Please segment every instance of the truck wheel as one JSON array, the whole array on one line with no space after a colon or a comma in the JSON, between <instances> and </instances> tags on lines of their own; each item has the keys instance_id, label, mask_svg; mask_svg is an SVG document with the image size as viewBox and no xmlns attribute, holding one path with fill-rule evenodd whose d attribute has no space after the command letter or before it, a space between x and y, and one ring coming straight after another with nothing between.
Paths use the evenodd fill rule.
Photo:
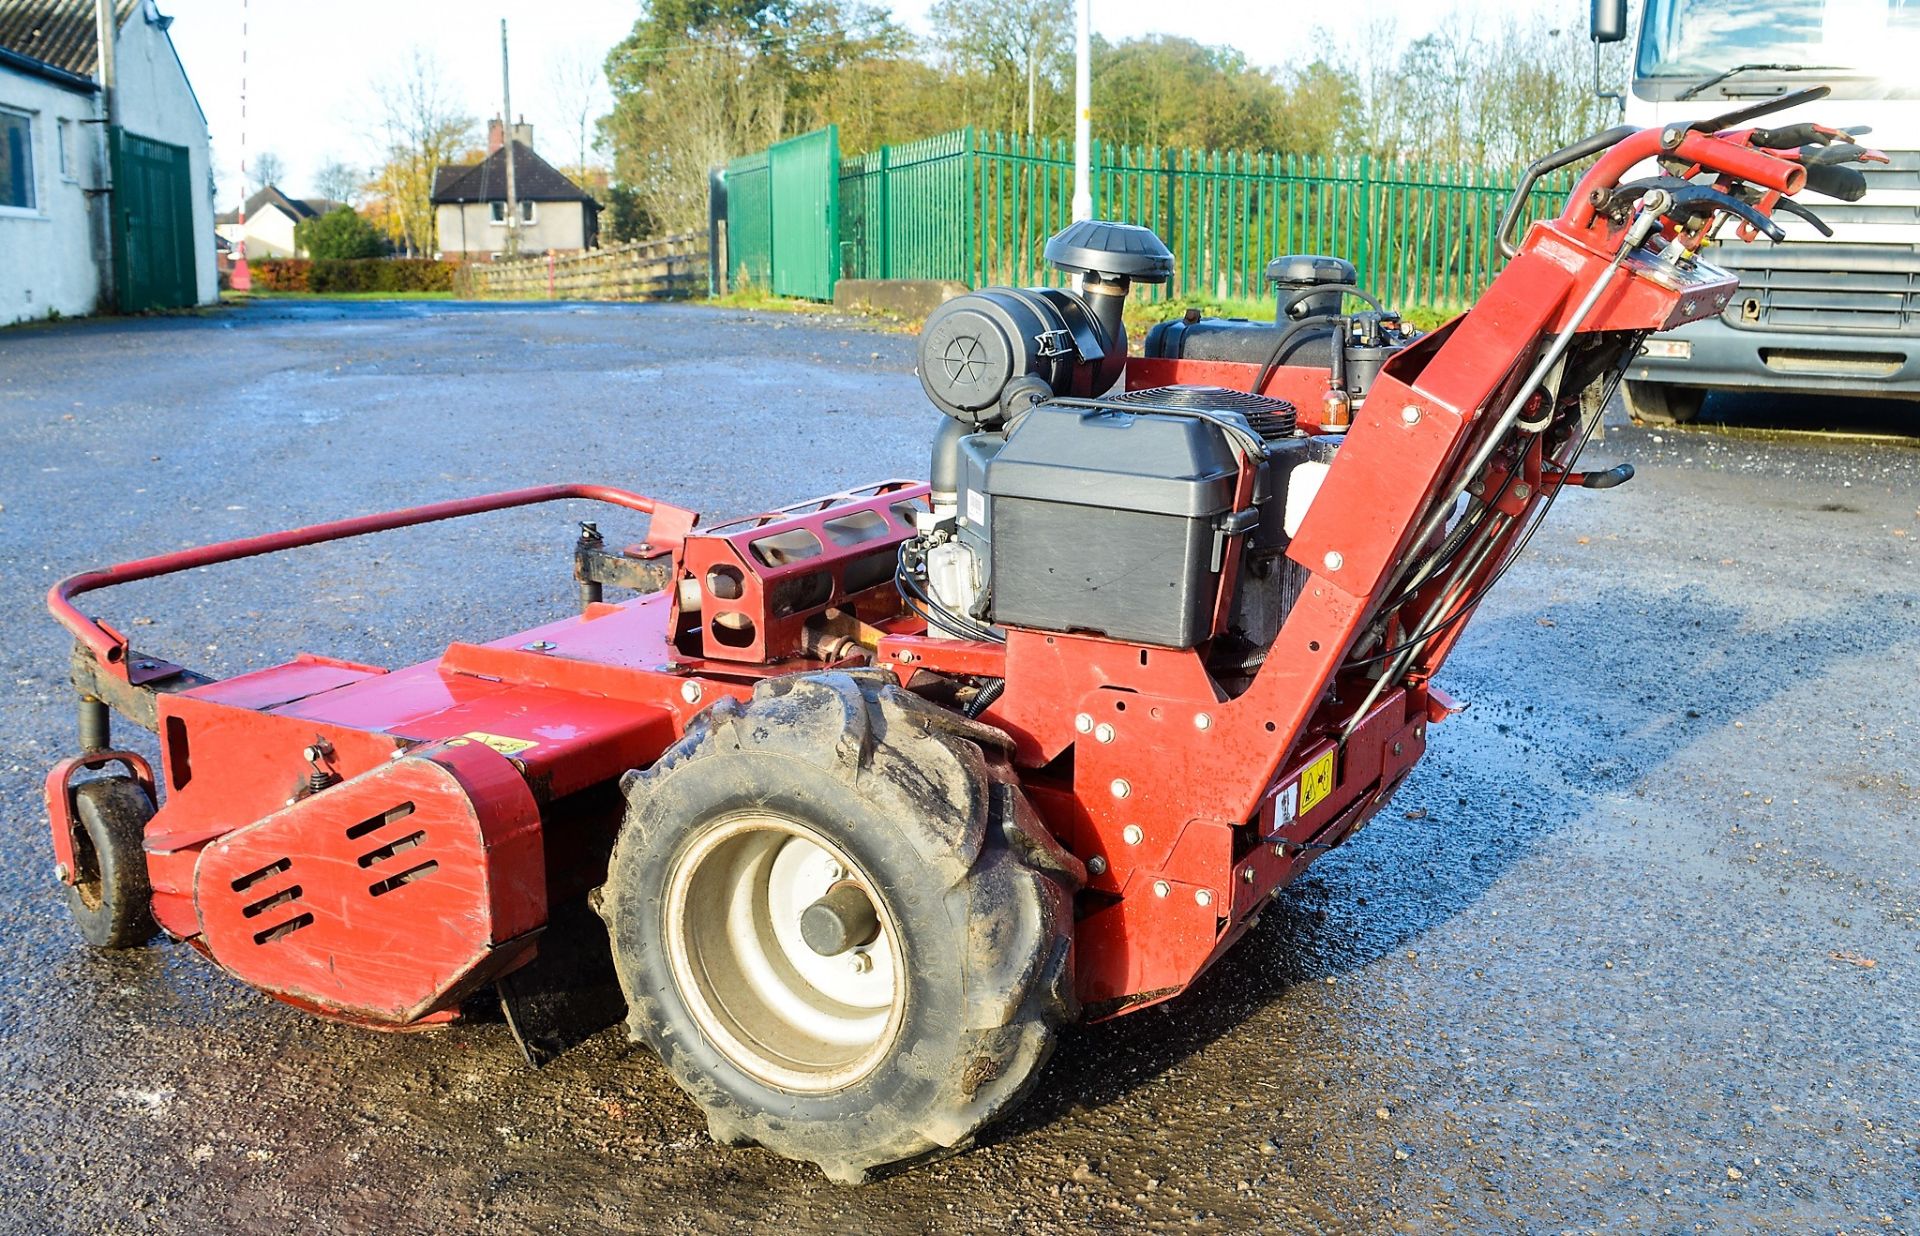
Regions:
<instances>
[{"instance_id":1,"label":"truck wheel","mask_svg":"<svg viewBox=\"0 0 1920 1236\"><path fill-rule=\"evenodd\" d=\"M746 707L729 698L709 709L649 772L627 774L628 811L599 901L628 1005L630 1036L651 1046L706 1115L713 1138L816 1163L834 1181L860 1184L873 1169L957 1146L1022 1099L1035 1082L1061 1023L1077 1015L1072 982L1072 894L1085 872L1039 824L1006 763L1003 735L907 693L882 674L819 673L764 682Z\"/></svg>"},{"instance_id":2,"label":"truck wheel","mask_svg":"<svg viewBox=\"0 0 1920 1236\"><path fill-rule=\"evenodd\" d=\"M67 887L69 907L88 945L101 949L135 948L153 938L158 929L151 915L151 890L143 845L144 830L155 809L144 788L129 776L107 776L81 783L74 791L74 814L81 827L75 839L75 882Z\"/></svg>"},{"instance_id":3,"label":"truck wheel","mask_svg":"<svg viewBox=\"0 0 1920 1236\"><path fill-rule=\"evenodd\" d=\"M1654 425L1678 425L1690 423L1698 416L1707 393L1703 388L1661 383L1627 381L1623 383L1625 404L1632 418L1636 423Z\"/></svg>"}]
</instances>

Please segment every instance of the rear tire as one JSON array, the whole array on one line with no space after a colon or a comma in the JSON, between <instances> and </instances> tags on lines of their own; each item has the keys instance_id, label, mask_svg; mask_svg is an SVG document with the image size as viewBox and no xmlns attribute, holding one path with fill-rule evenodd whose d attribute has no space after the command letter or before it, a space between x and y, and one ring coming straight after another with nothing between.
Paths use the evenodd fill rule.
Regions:
<instances>
[{"instance_id":1,"label":"rear tire","mask_svg":"<svg viewBox=\"0 0 1920 1236\"><path fill-rule=\"evenodd\" d=\"M1662 383L1628 381L1623 384L1624 398L1628 412L1635 422L1645 425L1670 426L1690 423L1697 418L1707 394L1704 388Z\"/></svg>"},{"instance_id":2,"label":"rear tire","mask_svg":"<svg viewBox=\"0 0 1920 1236\"><path fill-rule=\"evenodd\" d=\"M1077 1015L1072 982L1072 895L1085 873L1041 827L1015 781L998 733L904 691L885 675L824 673L764 682L746 706L727 698L708 710L650 771L625 779L630 805L600 901L629 1008L630 1034L656 1050L682 1088L704 1109L713 1139L814 1162L835 1182L861 1183L873 1169L958 1146L1026 1096L1052 1048L1057 1026ZM799 911L850 882L871 898L864 943L824 957L799 935Z\"/></svg>"},{"instance_id":3,"label":"rear tire","mask_svg":"<svg viewBox=\"0 0 1920 1236\"><path fill-rule=\"evenodd\" d=\"M97 949L126 949L144 944L159 932L151 913L151 889L143 845L145 827L155 810L146 790L133 778L115 775L84 782L74 789L74 816L80 828L75 840L75 882L67 887L69 907L87 943Z\"/></svg>"}]
</instances>

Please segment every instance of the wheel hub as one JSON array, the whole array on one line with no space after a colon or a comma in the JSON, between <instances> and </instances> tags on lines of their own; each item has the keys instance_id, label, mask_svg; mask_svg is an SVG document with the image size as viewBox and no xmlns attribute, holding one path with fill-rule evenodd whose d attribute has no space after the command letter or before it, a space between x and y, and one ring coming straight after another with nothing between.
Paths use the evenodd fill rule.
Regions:
<instances>
[{"instance_id":1,"label":"wheel hub","mask_svg":"<svg viewBox=\"0 0 1920 1236\"><path fill-rule=\"evenodd\" d=\"M900 1023L905 987L896 933L884 907L848 856L811 828L782 816L734 816L706 832L681 856L670 878L664 912L669 965L702 1033L737 1066L769 1083L791 1090L817 1092L841 1088L863 1077L884 1057Z\"/></svg>"}]
</instances>

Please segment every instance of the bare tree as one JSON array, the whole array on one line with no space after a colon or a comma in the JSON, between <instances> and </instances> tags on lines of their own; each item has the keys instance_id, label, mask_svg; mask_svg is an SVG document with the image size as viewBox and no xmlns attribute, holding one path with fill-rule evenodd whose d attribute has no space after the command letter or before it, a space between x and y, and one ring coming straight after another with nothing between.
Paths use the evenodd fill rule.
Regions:
<instances>
[{"instance_id":1,"label":"bare tree","mask_svg":"<svg viewBox=\"0 0 1920 1236\"><path fill-rule=\"evenodd\" d=\"M1057 119L1071 60L1070 7L1051 0L938 0L929 11L935 41L951 68L960 76L968 117L1004 130L1033 133L1050 128L1049 119Z\"/></svg>"},{"instance_id":2,"label":"bare tree","mask_svg":"<svg viewBox=\"0 0 1920 1236\"><path fill-rule=\"evenodd\" d=\"M596 121L609 110L610 98L600 55L585 47L576 47L557 56L549 65L549 88L555 109L565 119L574 160L569 170L577 181L584 181L589 164L589 155L601 145Z\"/></svg>"},{"instance_id":3,"label":"bare tree","mask_svg":"<svg viewBox=\"0 0 1920 1236\"><path fill-rule=\"evenodd\" d=\"M256 190L271 184L276 184L286 177L286 167L283 160L271 150L263 150L248 159L247 178L250 185Z\"/></svg>"},{"instance_id":4,"label":"bare tree","mask_svg":"<svg viewBox=\"0 0 1920 1236\"><path fill-rule=\"evenodd\" d=\"M438 247L431 193L435 170L456 160L476 145L476 120L458 108L437 60L426 50L415 45L397 71L377 78L372 85L379 104L378 137L385 161L372 175L369 187L380 199L372 215L397 246L411 255L432 254Z\"/></svg>"},{"instance_id":5,"label":"bare tree","mask_svg":"<svg viewBox=\"0 0 1920 1236\"><path fill-rule=\"evenodd\" d=\"M360 169L334 158L328 158L313 179L313 187L317 196L323 199L353 205L361 194L364 181L364 176Z\"/></svg>"}]
</instances>

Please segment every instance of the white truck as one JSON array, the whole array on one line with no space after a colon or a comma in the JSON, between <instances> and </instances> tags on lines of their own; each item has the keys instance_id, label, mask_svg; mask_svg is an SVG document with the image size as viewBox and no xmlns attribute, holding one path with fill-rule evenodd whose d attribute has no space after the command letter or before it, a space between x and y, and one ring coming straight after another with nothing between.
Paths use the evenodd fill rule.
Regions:
<instances>
[{"instance_id":1,"label":"white truck","mask_svg":"<svg viewBox=\"0 0 1920 1236\"><path fill-rule=\"evenodd\" d=\"M1765 119L1775 129L1820 116L1872 131L1861 143L1885 151L1890 162L1860 165L1870 186L1865 200L1845 203L1809 194L1805 201L1833 230L1831 238L1782 213L1790 244L1731 244L1718 248L1712 260L1739 275L1741 291L1720 316L1686 326L1652 341L1628 371L1624 388L1629 411L1642 422L1670 424L1693 420L1709 390L1754 390L1920 399L1920 0L1643 0L1622 119L1637 128L1703 118L1792 89L1821 83L1832 88L1830 99ZM1622 41L1629 33L1625 0L1591 0L1592 36L1597 43Z\"/></svg>"}]
</instances>

